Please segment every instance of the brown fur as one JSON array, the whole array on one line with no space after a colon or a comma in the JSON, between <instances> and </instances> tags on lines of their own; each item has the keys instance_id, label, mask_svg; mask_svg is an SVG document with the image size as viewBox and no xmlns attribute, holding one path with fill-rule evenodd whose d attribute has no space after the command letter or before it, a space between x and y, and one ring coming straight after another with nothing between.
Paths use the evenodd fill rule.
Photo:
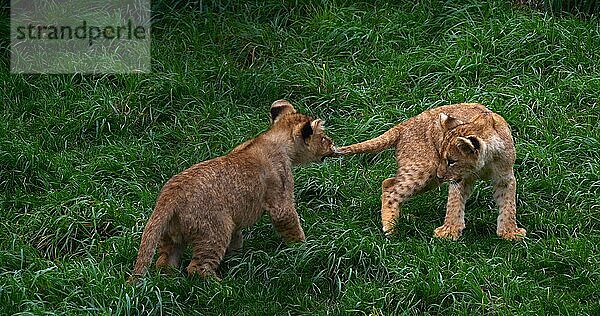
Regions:
<instances>
[{"instance_id":1,"label":"brown fur","mask_svg":"<svg viewBox=\"0 0 600 316\"><path fill-rule=\"evenodd\" d=\"M190 274L197 274L202 277L215 276L215 271L226 252L238 249L242 246L242 229L254 224L265 210L269 215L275 228L286 242L304 241L305 237L295 206L293 191L292 165L321 160L333 154L333 142L324 133L322 123L296 111L290 103L284 100L274 101L271 107L272 125L268 131L237 146L227 155L199 163L172 177L161 190L154 210L144 230L131 281L142 275L151 261L156 247L159 243L159 256L156 263L157 268L178 267L183 248L187 244L192 245L193 257L186 270Z\"/></svg>"},{"instance_id":2,"label":"brown fur","mask_svg":"<svg viewBox=\"0 0 600 316\"><path fill-rule=\"evenodd\" d=\"M497 222L497 235L505 239L519 239L527 233L524 229L517 227L515 199L516 182L513 170L515 159L515 150L509 126L501 116L489 110L482 105L465 103L443 106L428 110L395 126L380 136L364 142L339 148L336 153L341 155L369 152L377 152L396 145L397 175L382 182L382 206L381 213L383 229L386 234L392 234L395 223L399 215L399 205L412 195L436 186L447 180L450 184L445 221L443 225L434 230L435 237L458 239L465 227L464 216L465 203L470 194L475 180L480 177L492 180L495 198L500 210Z\"/></svg>"}]
</instances>

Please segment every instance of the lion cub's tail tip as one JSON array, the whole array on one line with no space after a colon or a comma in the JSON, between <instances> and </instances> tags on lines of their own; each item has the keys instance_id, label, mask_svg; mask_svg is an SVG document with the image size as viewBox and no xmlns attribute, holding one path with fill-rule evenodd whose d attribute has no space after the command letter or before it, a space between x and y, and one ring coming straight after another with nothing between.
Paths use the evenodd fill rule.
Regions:
<instances>
[{"instance_id":1,"label":"lion cub's tail tip","mask_svg":"<svg viewBox=\"0 0 600 316\"><path fill-rule=\"evenodd\" d=\"M346 147L335 147L334 146L332 155L329 157L339 157L352 153L352 151L348 149L348 146L344 146Z\"/></svg>"}]
</instances>

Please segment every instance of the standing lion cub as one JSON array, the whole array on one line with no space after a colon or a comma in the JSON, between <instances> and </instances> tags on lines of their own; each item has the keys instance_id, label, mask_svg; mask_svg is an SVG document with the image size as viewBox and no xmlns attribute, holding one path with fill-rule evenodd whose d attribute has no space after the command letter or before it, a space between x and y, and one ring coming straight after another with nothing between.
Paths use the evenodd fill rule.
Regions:
<instances>
[{"instance_id":1,"label":"standing lion cub","mask_svg":"<svg viewBox=\"0 0 600 316\"><path fill-rule=\"evenodd\" d=\"M304 241L305 237L295 207L293 187L292 165L322 160L334 152L333 142L325 135L321 121L297 112L291 104L283 99L271 104L272 125L269 130L255 138L240 144L227 155L199 163L172 177L161 190L154 210L144 230L131 281L142 275L151 262L155 248L159 247L159 256L156 263L157 268L178 267L184 245L192 245L193 257L187 268L188 274L197 274L202 277L213 276L227 250L238 250L242 245L241 229L253 225L265 211L270 215L274 227L286 242Z\"/></svg>"},{"instance_id":2,"label":"standing lion cub","mask_svg":"<svg viewBox=\"0 0 600 316\"><path fill-rule=\"evenodd\" d=\"M392 234L395 223L399 215L399 205L413 195L421 191L437 186L444 181L450 182L446 214L443 225L434 230L435 237L458 239L465 227L464 214L465 203L472 190L474 182L477 178L492 179L495 199L501 211L497 219L497 235L505 239L518 239L526 235L525 229L517 227L515 198L516 182L513 171L513 165L515 161L515 150L509 126L503 118L480 104L463 103L438 107L426 111L395 126L378 137L364 142L339 148L337 154L351 154L367 152L377 152L395 145L398 169L395 177L382 181L382 200L381 215L383 230L386 234Z\"/></svg>"}]
</instances>

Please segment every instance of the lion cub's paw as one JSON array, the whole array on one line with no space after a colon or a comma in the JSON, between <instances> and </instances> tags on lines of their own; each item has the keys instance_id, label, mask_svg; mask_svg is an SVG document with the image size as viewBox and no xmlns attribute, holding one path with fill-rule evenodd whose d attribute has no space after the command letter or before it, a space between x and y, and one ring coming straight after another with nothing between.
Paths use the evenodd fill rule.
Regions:
<instances>
[{"instance_id":1,"label":"lion cub's paw","mask_svg":"<svg viewBox=\"0 0 600 316\"><path fill-rule=\"evenodd\" d=\"M391 236L395 235L395 229L393 223L392 225L384 226L383 225L382 230L385 236L388 237L393 237Z\"/></svg>"},{"instance_id":2,"label":"lion cub's paw","mask_svg":"<svg viewBox=\"0 0 600 316\"><path fill-rule=\"evenodd\" d=\"M434 230L434 236L438 238L450 239L451 240L456 240L460 237L462 233L462 229L458 228L460 227L446 225L442 225Z\"/></svg>"},{"instance_id":3,"label":"lion cub's paw","mask_svg":"<svg viewBox=\"0 0 600 316\"><path fill-rule=\"evenodd\" d=\"M211 269L206 265L194 265L190 264L186 269L189 276L196 277L198 277L202 279L211 279L217 281L221 281L221 280L218 276L215 271Z\"/></svg>"},{"instance_id":4,"label":"lion cub's paw","mask_svg":"<svg viewBox=\"0 0 600 316\"><path fill-rule=\"evenodd\" d=\"M499 231L498 234L499 237L506 240L519 240L524 239L522 238L526 236L526 230L522 228L516 228L516 229L505 231Z\"/></svg>"}]
</instances>

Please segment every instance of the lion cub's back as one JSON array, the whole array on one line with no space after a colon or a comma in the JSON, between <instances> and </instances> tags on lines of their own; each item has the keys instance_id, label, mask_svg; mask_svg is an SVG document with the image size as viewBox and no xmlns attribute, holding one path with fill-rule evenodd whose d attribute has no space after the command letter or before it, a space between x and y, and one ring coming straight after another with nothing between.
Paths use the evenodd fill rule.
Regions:
<instances>
[{"instance_id":1,"label":"lion cub's back","mask_svg":"<svg viewBox=\"0 0 600 316\"><path fill-rule=\"evenodd\" d=\"M436 107L425 111L397 125L402 129L403 138L402 136L400 140L402 143L403 139L414 140L423 140L428 132L434 132L432 128L439 122L440 113L443 113L466 122L471 120L474 117L481 114L482 112L489 111L486 107L478 103L461 103ZM442 137L441 133L440 135L435 135Z\"/></svg>"},{"instance_id":2,"label":"lion cub's back","mask_svg":"<svg viewBox=\"0 0 600 316\"><path fill-rule=\"evenodd\" d=\"M234 218L239 211L251 217L259 215L266 188L266 178L260 160L252 157L244 157L227 155L202 162L195 165L174 176L166 183L161 192L158 200L164 200L168 203L179 205L177 212L179 216L191 220L196 220L200 217L220 217L226 214Z\"/></svg>"},{"instance_id":3,"label":"lion cub's back","mask_svg":"<svg viewBox=\"0 0 600 316\"><path fill-rule=\"evenodd\" d=\"M457 118L465 122L469 121L476 116L490 110L483 105L478 103L460 103L458 104L454 104L441 106L436 108L429 110L430 114L434 115L434 118L437 122L440 113L444 113L455 118Z\"/></svg>"}]
</instances>

